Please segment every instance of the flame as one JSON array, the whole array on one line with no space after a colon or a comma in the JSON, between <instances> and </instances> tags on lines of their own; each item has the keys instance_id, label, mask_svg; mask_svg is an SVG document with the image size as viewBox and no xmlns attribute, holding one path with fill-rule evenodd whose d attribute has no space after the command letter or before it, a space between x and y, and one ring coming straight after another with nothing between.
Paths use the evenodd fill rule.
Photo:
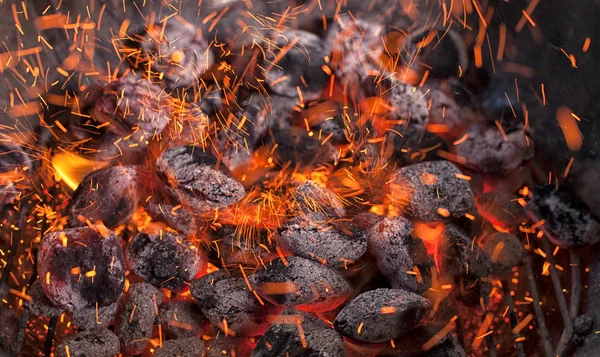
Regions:
<instances>
[{"instance_id":1,"label":"flame","mask_svg":"<svg viewBox=\"0 0 600 357\"><path fill-rule=\"evenodd\" d=\"M102 168L108 163L91 160L74 154L69 152L62 152L55 155L50 159L53 167L56 172L56 176L68 185L72 190L76 189L85 176L92 172Z\"/></svg>"}]
</instances>

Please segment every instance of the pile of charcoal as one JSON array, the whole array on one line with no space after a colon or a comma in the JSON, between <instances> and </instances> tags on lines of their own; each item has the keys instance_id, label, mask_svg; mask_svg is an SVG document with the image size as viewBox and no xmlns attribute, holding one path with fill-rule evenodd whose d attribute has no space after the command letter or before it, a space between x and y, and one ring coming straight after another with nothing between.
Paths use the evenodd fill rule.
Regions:
<instances>
[{"instance_id":1,"label":"pile of charcoal","mask_svg":"<svg viewBox=\"0 0 600 357\"><path fill-rule=\"evenodd\" d=\"M109 357L114 355L199 356L323 356L460 357L492 350L501 344L496 334L468 335L467 326L474 330L499 301L496 281L506 286L533 244L524 238L526 224L543 226L552 243L563 248L588 246L600 240L600 227L583 203L568 190L543 184L532 162L535 147L523 122L490 117L480 110L461 81L469 72L469 59L460 34L433 28L418 29L406 36L365 16L350 16L339 13L324 26L307 21L296 28L251 29L225 45L215 46L194 26L175 16L133 35L119 48L128 68L110 81L86 87L79 96L81 113L56 116L65 130L57 133L57 143L80 143L73 152L103 165L83 178L67 203L64 223L42 236L36 255L37 280L28 287L26 308L36 316L67 316L79 332L54 345L55 356ZM221 36L227 36L226 22L248 16L242 5L238 13L223 20ZM1 167L4 173L26 165L18 157ZM402 72L393 64L416 63ZM8 144L2 147L7 154L21 150ZM15 197L3 187L0 197ZM516 341L508 336L511 349Z\"/></svg>"}]
</instances>

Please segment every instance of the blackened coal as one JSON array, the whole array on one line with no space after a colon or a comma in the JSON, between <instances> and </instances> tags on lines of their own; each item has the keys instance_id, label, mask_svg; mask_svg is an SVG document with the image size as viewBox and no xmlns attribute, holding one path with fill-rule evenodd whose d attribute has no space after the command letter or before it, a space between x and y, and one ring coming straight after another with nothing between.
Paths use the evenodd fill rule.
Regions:
<instances>
[{"instance_id":1,"label":"blackened coal","mask_svg":"<svg viewBox=\"0 0 600 357\"><path fill-rule=\"evenodd\" d=\"M176 193L164 186L162 182L158 181L152 191L150 198L141 202L146 212L156 221L164 223L179 233L185 236L194 236L197 231L197 224L189 209L183 206Z\"/></svg>"},{"instance_id":2,"label":"blackened coal","mask_svg":"<svg viewBox=\"0 0 600 357\"><path fill-rule=\"evenodd\" d=\"M69 225L74 226L86 226L86 219L93 223L100 221L107 227L112 229L126 222L136 210L138 201L137 171L135 167L125 166L116 166L101 169L93 172L86 176L81 182L72 197L69 213Z\"/></svg>"},{"instance_id":3,"label":"blackened coal","mask_svg":"<svg viewBox=\"0 0 600 357\"><path fill-rule=\"evenodd\" d=\"M25 305L26 308L35 315L40 316L50 317L54 317L58 316L64 312L64 309L54 305L47 297L44 292L41 285L40 281L36 280L30 287L27 291L27 293L31 298L31 300L27 301Z\"/></svg>"},{"instance_id":4,"label":"blackened coal","mask_svg":"<svg viewBox=\"0 0 600 357\"><path fill-rule=\"evenodd\" d=\"M322 143L315 135L309 135L305 128L293 127L285 128L280 125L276 125L270 130L269 135L265 138L264 149L272 152L278 164L282 166L287 166L287 165L303 167L309 166L314 167L320 164L334 162L338 154L334 146L329 142Z\"/></svg>"},{"instance_id":5,"label":"blackened coal","mask_svg":"<svg viewBox=\"0 0 600 357\"><path fill-rule=\"evenodd\" d=\"M527 206L532 209L539 219L545 219L544 227L552 233L551 239L553 243L563 248L576 247L580 247L592 245L600 241L600 224L592 217L586 204L570 190L564 186L544 185L532 188L533 198Z\"/></svg>"},{"instance_id":6,"label":"blackened coal","mask_svg":"<svg viewBox=\"0 0 600 357\"><path fill-rule=\"evenodd\" d=\"M106 306L99 306L98 309L90 307L83 308L72 311L71 320L80 330L88 330L102 327L106 327L114 323L117 316L119 305L119 301Z\"/></svg>"},{"instance_id":7,"label":"blackened coal","mask_svg":"<svg viewBox=\"0 0 600 357\"><path fill-rule=\"evenodd\" d=\"M420 127L423 127L427 122L429 118L428 104L424 93L419 89L411 85L398 82L392 85L389 97L389 105L393 108L390 116L395 119L402 119L407 120Z\"/></svg>"},{"instance_id":8,"label":"blackened coal","mask_svg":"<svg viewBox=\"0 0 600 357\"><path fill-rule=\"evenodd\" d=\"M313 100L319 98L328 81L328 77L321 67L326 64L324 58L326 54L324 45L319 37L311 33L299 30L285 30L281 32L273 32L265 42L265 49L268 66L264 74L266 82L274 93L289 97L299 97L301 91L301 98L305 100Z\"/></svg>"},{"instance_id":9,"label":"blackened coal","mask_svg":"<svg viewBox=\"0 0 600 357\"><path fill-rule=\"evenodd\" d=\"M432 281L431 270L433 266L433 261L427 254L426 247L420 239L411 237L413 226L405 217L396 217L394 218L384 218L373 226L367 233L369 251L376 257L378 269L390 280L392 287L406 290L417 293L423 293L429 289Z\"/></svg>"},{"instance_id":10,"label":"blackened coal","mask_svg":"<svg viewBox=\"0 0 600 357\"><path fill-rule=\"evenodd\" d=\"M348 144L348 136L353 134L356 128L354 121L354 113L350 108L331 101L325 101L321 100L308 103L303 111L298 114L298 120L307 122L310 128L319 139L330 142L335 145Z\"/></svg>"},{"instance_id":11,"label":"blackened coal","mask_svg":"<svg viewBox=\"0 0 600 357\"><path fill-rule=\"evenodd\" d=\"M398 200L403 209L409 214L418 219L429 220L435 220L449 218L460 218L474 209L474 197L467 180L457 177L461 172L455 165L447 161L431 161L403 167L394 173L394 180L391 185L391 194L393 198Z\"/></svg>"},{"instance_id":12,"label":"blackened coal","mask_svg":"<svg viewBox=\"0 0 600 357\"><path fill-rule=\"evenodd\" d=\"M290 257L275 259L266 264L266 268L259 269L256 273L248 278L253 288L265 299L275 304L291 307L295 307L301 310L316 312L332 310L342 304L352 293L352 287L346 279L340 273L321 264L301 257L291 256Z\"/></svg>"},{"instance_id":13,"label":"blackened coal","mask_svg":"<svg viewBox=\"0 0 600 357\"><path fill-rule=\"evenodd\" d=\"M443 235L438 245L438 257L441 271L454 277L460 277L470 275L477 277L487 277L490 272L490 263L488 258L481 250L478 245L473 243L471 239L459 228L453 224L447 224Z\"/></svg>"},{"instance_id":14,"label":"blackened coal","mask_svg":"<svg viewBox=\"0 0 600 357\"><path fill-rule=\"evenodd\" d=\"M201 149L190 146L179 146L165 150L157 160L157 169L164 179L179 195L184 203L192 209L201 213L209 211L213 209L227 207L239 201L245 194L245 189L231 174L229 170L221 164L218 168L216 159L207 153L203 153Z\"/></svg>"},{"instance_id":15,"label":"blackened coal","mask_svg":"<svg viewBox=\"0 0 600 357\"><path fill-rule=\"evenodd\" d=\"M336 331L331 328L323 321L313 314L300 311L293 308L289 308L284 311L274 322L272 326L265 333L258 342L252 354L253 357L276 357L283 356L287 354L295 356L316 356L345 357L346 353L343 339Z\"/></svg>"},{"instance_id":16,"label":"blackened coal","mask_svg":"<svg viewBox=\"0 0 600 357\"><path fill-rule=\"evenodd\" d=\"M165 341L162 343L162 347L157 348L154 356L159 357L205 357L205 349L204 342L202 339L194 337L189 337L187 338L181 338Z\"/></svg>"},{"instance_id":17,"label":"blackened coal","mask_svg":"<svg viewBox=\"0 0 600 357\"><path fill-rule=\"evenodd\" d=\"M21 181L25 178L24 174L25 170L31 169L32 165L31 161L25 151L21 147L8 143L4 142L0 144L0 174L2 178L0 181L0 205L6 204L19 195L20 191L18 186L20 181Z\"/></svg>"},{"instance_id":18,"label":"blackened coal","mask_svg":"<svg viewBox=\"0 0 600 357\"><path fill-rule=\"evenodd\" d=\"M129 58L136 62L135 65L146 72L149 65L160 76L170 90L180 87L187 87L197 82L197 78L210 68L214 62L214 55L208 48L208 43L200 34L200 30L194 26L177 18L168 19L167 24L159 23L149 26L143 34L135 39L141 50L140 56L133 56Z\"/></svg>"},{"instance_id":19,"label":"blackened coal","mask_svg":"<svg viewBox=\"0 0 600 357\"><path fill-rule=\"evenodd\" d=\"M110 231L103 229L104 236L94 229L89 227L84 227L52 232L45 235L42 240L38 255L38 261L37 270L46 296L57 306L73 311L89 308L108 306L116 302L122 293L125 280L125 266L123 252L118 238Z\"/></svg>"},{"instance_id":20,"label":"blackened coal","mask_svg":"<svg viewBox=\"0 0 600 357\"><path fill-rule=\"evenodd\" d=\"M190 291L203 313L213 325L218 326L224 331L231 332L237 336L256 336L262 334L269 326L272 319L271 315L279 313L281 309L268 303L262 305L253 292L249 290L245 280L241 278L228 277L226 273L219 271L193 281Z\"/></svg>"},{"instance_id":21,"label":"blackened coal","mask_svg":"<svg viewBox=\"0 0 600 357\"><path fill-rule=\"evenodd\" d=\"M128 245L127 253L128 263L135 274L142 277L148 282L156 286L166 288L178 292L185 290L190 282L207 263L206 253L201 249L195 246L185 237L169 232L162 232L154 234L138 233Z\"/></svg>"},{"instance_id":22,"label":"blackened coal","mask_svg":"<svg viewBox=\"0 0 600 357\"><path fill-rule=\"evenodd\" d=\"M55 353L59 357L111 357L120 353L120 345L118 337L114 333L107 329L103 328L104 329L97 329L80 332L75 335L56 347Z\"/></svg>"},{"instance_id":23,"label":"blackened coal","mask_svg":"<svg viewBox=\"0 0 600 357\"><path fill-rule=\"evenodd\" d=\"M418 355L418 357L468 357L464 349L457 340L456 337L450 337L444 342L423 353Z\"/></svg>"},{"instance_id":24,"label":"blackened coal","mask_svg":"<svg viewBox=\"0 0 600 357\"><path fill-rule=\"evenodd\" d=\"M339 198L330 190L311 181L306 181L296 188L293 194L294 201L292 205L292 210L301 212L301 214L309 218L315 213L317 214L321 214L327 218L331 218L342 217L345 213L345 209L343 204Z\"/></svg>"},{"instance_id":25,"label":"blackened coal","mask_svg":"<svg viewBox=\"0 0 600 357\"><path fill-rule=\"evenodd\" d=\"M359 341L375 343L388 341L398 338L418 325L432 305L428 300L414 293L398 289L375 289L361 294L349 302L340 312L334 322L335 329L343 335Z\"/></svg>"},{"instance_id":26,"label":"blackened coal","mask_svg":"<svg viewBox=\"0 0 600 357\"><path fill-rule=\"evenodd\" d=\"M466 133L467 137L465 141L456 146L456 155L466 158L467 165L480 172L492 174L505 175L511 171L516 169L532 158L534 154L534 148L533 141L526 136L522 131L518 130L505 133L501 133L498 128L494 127L483 129L477 126L473 126Z\"/></svg>"},{"instance_id":27,"label":"blackened coal","mask_svg":"<svg viewBox=\"0 0 600 357\"><path fill-rule=\"evenodd\" d=\"M161 305L159 309L159 321L167 335L172 338L177 338L198 337L202 335L207 321L197 304L191 300L169 300Z\"/></svg>"},{"instance_id":28,"label":"blackened coal","mask_svg":"<svg viewBox=\"0 0 600 357\"><path fill-rule=\"evenodd\" d=\"M580 315L573 320L573 331L574 333L573 338L574 342L578 345L582 344L587 336L592 332L593 328L593 318L589 315Z\"/></svg>"},{"instance_id":29,"label":"blackened coal","mask_svg":"<svg viewBox=\"0 0 600 357\"><path fill-rule=\"evenodd\" d=\"M218 228L214 234L213 245L218 246L218 258L227 266L237 266L241 264L245 267L255 267L270 259L268 258L274 254L274 250L269 247L269 232L265 229L249 232L243 232L235 226L231 225L224 225Z\"/></svg>"},{"instance_id":30,"label":"blackened coal","mask_svg":"<svg viewBox=\"0 0 600 357\"><path fill-rule=\"evenodd\" d=\"M206 357L249 357L252 352L253 345L249 339L245 338L226 336L219 336L211 340L210 339Z\"/></svg>"},{"instance_id":31,"label":"blackened coal","mask_svg":"<svg viewBox=\"0 0 600 357\"><path fill-rule=\"evenodd\" d=\"M122 348L122 352L132 355L138 355L146 348L152 335L152 329L157 316L158 306L163 301L163 293L158 289L147 283L139 283L130 285L127 295L127 300L120 314L117 329Z\"/></svg>"},{"instance_id":32,"label":"blackened coal","mask_svg":"<svg viewBox=\"0 0 600 357\"><path fill-rule=\"evenodd\" d=\"M496 232L484 240L482 247L487 256L490 260L491 264L491 274L497 277L509 277L512 273L512 268L519 265L521 262L525 253L523 246L519 239L510 233Z\"/></svg>"}]
</instances>

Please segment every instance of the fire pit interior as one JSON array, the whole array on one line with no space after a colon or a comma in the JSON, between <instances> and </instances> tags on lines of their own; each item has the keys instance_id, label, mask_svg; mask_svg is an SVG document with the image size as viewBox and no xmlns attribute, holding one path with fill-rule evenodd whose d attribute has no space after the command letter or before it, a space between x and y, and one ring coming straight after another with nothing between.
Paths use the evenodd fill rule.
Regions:
<instances>
[{"instance_id":1,"label":"fire pit interior","mask_svg":"<svg viewBox=\"0 0 600 357\"><path fill-rule=\"evenodd\" d=\"M600 356L600 210L595 113L600 111L597 85L595 4L529 0L185 0L0 0L5 19L1 21L0 78L0 350L5 356L82 357L140 356L325 357Z\"/></svg>"}]
</instances>

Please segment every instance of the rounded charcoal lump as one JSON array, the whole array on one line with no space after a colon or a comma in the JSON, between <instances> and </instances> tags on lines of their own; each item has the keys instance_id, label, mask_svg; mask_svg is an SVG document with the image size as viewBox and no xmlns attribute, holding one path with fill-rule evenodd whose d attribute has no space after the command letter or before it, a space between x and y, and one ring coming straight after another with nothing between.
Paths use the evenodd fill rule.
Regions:
<instances>
[{"instance_id":1,"label":"rounded charcoal lump","mask_svg":"<svg viewBox=\"0 0 600 357\"><path fill-rule=\"evenodd\" d=\"M265 299L279 305L290 307L296 307L301 310L317 312L333 310L349 298L353 290L351 285L340 273L321 264L301 257L291 256L285 258L285 262L282 258L272 260L254 274L248 278L253 288Z\"/></svg>"},{"instance_id":2,"label":"rounded charcoal lump","mask_svg":"<svg viewBox=\"0 0 600 357\"><path fill-rule=\"evenodd\" d=\"M268 261L270 255L274 254L269 246L268 239L269 232L265 229L260 229L248 231L239 229L235 226L226 224L216 230L212 243L218 247L218 254L226 266L237 266L241 264L246 267L255 267L265 261Z\"/></svg>"},{"instance_id":3,"label":"rounded charcoal lump","mask_svg":"<svg viewBox=\"0 0 600 357\"><path fill-rule=\"evenodd\" d=\"M142 277L148 282L159 287L163 287L178 292L185 290L192 279L205 267L207 260L205 252L195 246L183 236L167 232L157 234L138 233L129 244L127 252L128 261L133 272Z\"/></svg>"},{"instance_id":4,"label":"rounded charcoal lump","mask_svg":"<svg viewBox=\"0 0 600 357\"><path fill-rule=\"evenodd\" d=\"M204 342L202 339L194 337L188 337L165 341L164 340L161 347L157 347L154 357L205 357L205 349Z\"/></svg>"},{"instance_id":5,"label":"rounded charcoal lump","mask_svg":"<svg viewBox=\"0 0 600 357\"><path fill-rule=\"evenodd\" d=\"M210 340L207 352L206 357L249 357L252 351L252 344L249 339L245 338L227 336L227 337L219 336Z\"/></svg>"},{"instance_id":6,"label":"rounded charcoal lump","mask_svg":"<svg viewBox=\"0 0 600 357\"><path fill-rule=\"evenodd\" d=\"M394 180L391 184L391 196L401 208L416 219L428 220L436 220L448 218L460 218L474 209L474 196L467 181L458 177L461 173L455 165L447 161L432 161L412 165L404 167L395 172Z\"/></svg>"},{"instance_id":7,"label":"rounded charcoal lump","mask_svg":"<svg viewBox=\"0 0 600 357\"><path fill-rule=\"evenodd\" d=\"M464 349L460 344L455 337L451 337L444 342L423 353L417 356L419 357L468 357Z\"/></svg>"},{"instance_id":8,"label":"rounded charcoal lump","mask_svg":"<svg viewBox=\"0 0 600 357\"><path fill-rule=\"evenodd\" d=\"M119 238L105 228L101 230L104 236L94 229L89 227L68 229L49 233L44 236L37 256L38 260L37 270L46 296L56 305L71 311L107 306L116 302L122 294L125 280L125 268L123 252L119 242Z\"/></svg>"},{"instance_id":9,"label":"rounded charcoal lump","mask_svg":"<svg viewBox=\"0 0 600 357\"><path fill-rule=\"evenodd\" d=\"M118 337L114 333L107 329L103 328L104 329L96 329L80 332L75 335L56 347L55 354L59 357L112 357L120 353L120 345Z\"/></svg>"},{"instance_id":10,"label":"rounded charcoal lump","mask_svg":"<svg viewBox=\"0 0 600 357\"><path fill-rule=\"evenodd\" d=\"M210 155L202 152L200 148L189 146L179 146L165 150L157 160L157 168L165 180L179 195L182 201L195 211L202 213L214 209L227 207L239 201L245 194L245 189L238 181L233 178L230 171L221 164L217 169L217 160Z\"/></svg>"},{"instance_id":11,"label":"rounded charcoal lump","mask_svg":"<svg viewBox=\"0 0 600 357\"><path fill-rule=\"evenodd\" d=\"M427 254L426 247L420 239L411 237L413 226L405 217L395 217L393 218L384 218L373 226L367 233L369 250L376 258L378 268L390 281L392 287L406 290L417 293L422 293L428 290L431 286L432 279L431 272L434 263Z\"/></svg>"},{"instance_id":12,"label":"rounded charcoal lump","mask_svg":"<svg viewBox=\"0 0 600 357\"><path fill-rule=\"evenodd\" d=\"M552 233L551 238L553 243L563 248L590 246L600 241L600 225L592 216L587 205L571 191L563 186L559 186L557 190L554 185L545 185L532 188L533 198L528 205L540 219L545 219L544 227Z\"/></svg>"},{"instance_id":13,"label":"rounded charcoal lump","mask_svg":"<svg viewBox=\"0 0 600 357\"><path fill-rule=\"evenodd\" d=\"M152 335L153 326L157 316L158 306L163 301L163 293L158 289L147 283L132 284L129 289L127 300L121 312L117 329L122 348L122 352L127 354L134 355L140 354L146 348Z\"/></svg>"},{"instance_id":14,"label":"rounded charcoal lump","mask_svg":"<svg viewBox=\"0 0 600 357\"><path fill-rule=\"evenodd\" d=\"M175 338L198 337L202 335L205 323L207 322L198 305L193 300L169 300L160 306L159 311L159 321L162 325L163 331L166 331L167 335Z\"/></svg>"},{"instance_id":15,"label":"rounded charcoal lump","mask_svg":"<svg viewBox=\"0 0 600 357\"><path fill-rule=\"evenodd\" d=\"M343 335L359 341L374 343L385 342L398 338L418 325L432 305L428 300L416 294L407 291L396 289L377 289L363 293L348 303L340 312L334 322L335 329Z\"/></svg>"},{"instance_id":16,"label":"rounded charcoal lump","mask_svg":"<svg viewBox=\"0 0 600 357\"><path fill-rule=\"evenodd\" d=\"M226 273L219 271L193 281L190 291L203 313L213 325L218 326L224 331L232 331L238 336L256 336L261 334L269 327L273 314L277 315L281 309L268 303L262 305L253 292L249 290L244 278L228 277Z\"/></svg>"},{"instance_id":17,"label":"rounded charcoal lump","mask_svg":"<svg viewBox=\"0 0 600 357\"><path fill-rule=\"evenodd\" d=\"M490 262L487 256L481 250L477 244L473 244L472 240L459 228L453 224L449 224L445 226L445 230L438 245L437 259L439 260L440 270L445 274L455 277L462 277L468 275L480 278L488 277L490 272Z\"/></svg>"},{"instance_id":18,"label":"rounded charcoal lump","mask_svg":"<svg viewBox=\"0 0 600 357\"><path fill-rule=\"evenodd\" d=\"M72 322L80 329L87 330L110 326L115 320L119 306L119 301L107 306L98 307L97 311L95 307L86 307L72 311Z\"/></svg>"},{"instance_id":19,"label":"rounded charcoal lump","mask_svg":"<svg viewBox=\"0 0 600 357\"><path fill-rule=\"evenodd\" d=\"M328 77L321 67L325 64L325 47L320 38L314 34L299 30L285 30L281 32L273 32L268 40L265 40L265 49L267 60L265 74L270 90L277 94L290 97L297 97L301 91L303 100L317 100L328 82Z\"/></svg>"},{"instance_id":20,"label":"rounded charcoal lump","mask_svg":"<svg viewBox=\"0 0 600 357\"><path fill-rule=\"evenodd\" d=\"M509 277L512 273L512 268L519 265L523 258L525 252L522 244L518 238L511 234L500 232L495 232L482 243L484 252L485 252L491 263L491 271L494 276L501 277Z\"/></svg>"},{"instance_id":21,"label":"rounded charcoal lump","mask_svg":"<svg viewBox=\"0 0 600 357\"><path fill-rule=\"evenodd\" d=\"M69 222L71 226L86 226L86 219L92 222L100 221L107 227L112 229L126 222L136 210L138 201L138 193L136 181L137 170L133 167L114 166L105 168L92 172L83 179L74 193L71 202L69 213Z\"/></svg>"},{"instance_id":22,"label":"rounded charcoal lump","mask_svg":"<svg viewBox=\"0 0 600 357\"><path fill-rule=\"evenodd\" d=\"M421 127L427 124L429 117L428 104L423 92L414 86L400 82L396 82L391 88L389 101L391 106L393 109L391 116L396 119L401 119L410 120L410 122Z\"/></svg>"},{"instance_id":23,"label":"rounded charcoal lump","mask_svg":"<svg viewBox=\"0 0 600 357\"><path fill-rule=\"evenodd\" d=\"M293 201L291 205L291 210L309 219L314 214L318 214L330 218L342 217L345 213L345 210L343 204L337 196L330 190L311 181L306 181L296 188L296 189L293 193Z\"/></svg>"},{"instance_id":24,"label":"rounded charcoal lump","mask_svg":"<svg viewBox=\"0 0 600 357\"><path fill-rule=\"evenodd\" d=\"M272 326L265 333L258 342L257 345L252 353L252 357L274 357L285 356L288 352L290 356L340 357L345 357L346 355L344 342L341 336L324 322L314 315L309 313L299 311L293 308L289 308L284 311L274 322Z\"/></svg>"},{"instance_id":25,"label":"rounded charcoal lump","mask_svg":"<svg viewBox=\"0 0 600 357\"><path fill-rule=\"evenodd\" d=\"M36 280L30 287L27 291L27 293L31 298L31 300L25 302L25 306L30 312L37 316L54 317L58 316L64 312L64 309L54 305L47 297L44 292L41 285L40 281Z\"/></svg>"}]
</instances>

